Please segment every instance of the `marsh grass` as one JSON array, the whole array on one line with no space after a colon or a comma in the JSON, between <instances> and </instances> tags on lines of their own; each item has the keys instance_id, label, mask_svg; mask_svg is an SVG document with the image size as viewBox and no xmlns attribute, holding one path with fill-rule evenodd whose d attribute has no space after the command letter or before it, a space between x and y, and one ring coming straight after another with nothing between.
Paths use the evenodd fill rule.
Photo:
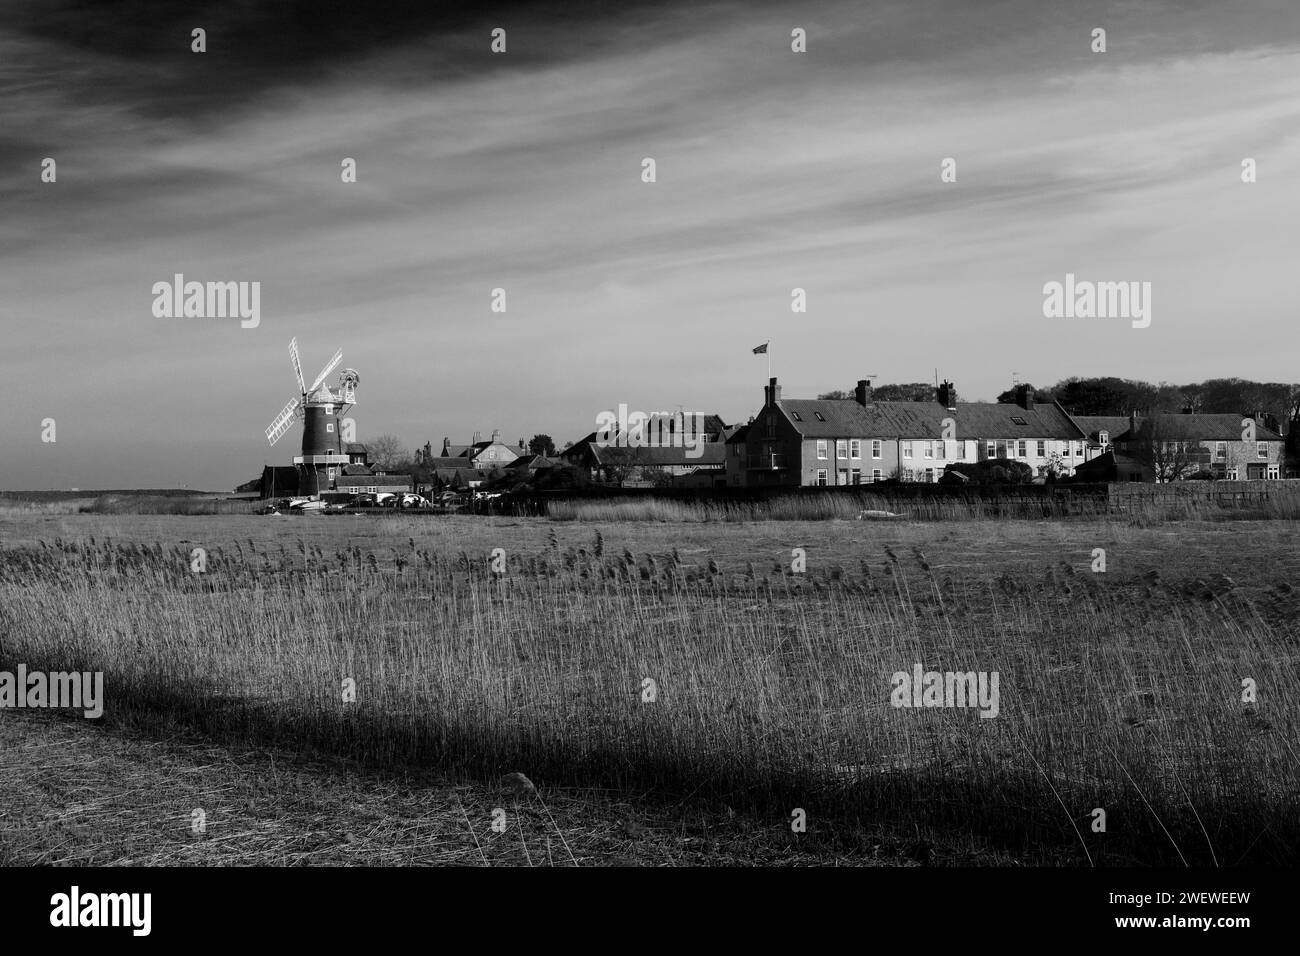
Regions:
<instances>
[{"instance_id":1,"label":"marsh grass","mask_svg":"<svg viewBox=\"0 0 1300 956\"><path fill-rule=\"evenodd\" d=\"M646 495L626 498L557 500L546 503L546 516L557 521L698 523L752 521L807 521L855 518L865 510L894 513L906 520L962 522L1019 519L1067 518L1091 520L1116 517L1148 526L1171 521L1252 520L1300 520L1300 481L1293 484L1272 484L1266 498L1262 492L1238 503L1206 496L1204 483L1185 483L1192 486L1143 486L1146 493L1105 499L1085 496L1020 494L1011 489L1005 496L984 498L958 495L916 495L838 491L832 493L787 495L759 501L680 500Z\"/></svg>"},{"instance_id":2,"label":"marsh grass","mask_svg":"<svg viewBox=\"0 0 1300 956\"><path fill-rule=\"evenodd\" d=\"M492 533L537 542L510 548L507 574L492 574L483 548L471 553L460 533L411 521L386 523L384 544L330 541L331 522L310 522L316 538L296 538L287 523L278 541L230 540L208 547L208 573L189 572L190 543L63 539L0 551L0 664L105 671L108 719L149 733L192 727L212 738L338 755L380 768L416 764L489 778L520 769L540 785L613 788L668 801L713 802L780 819L799 806L828 829L868 817L909 830L1089 863L1296 863L1300 655L1293 624L1299 610L1294 592L1159 575L1081 573L1068 563L969 566L951 561L949 538L913 531L893 544L863 550L857 561L814 562L806 574L791 573L788 562L739 559L689 546L678 530L539 538L546 523L495 522ZM966 709L895 709L889 705L890 675L919 663L927 670L999 672L1000 716L988 720ZM1010 548L1026 531L975 521L961 532ZM1091 531L1120 550L1146 540L1146 532L1108 525ZM1262 688L1259 705L1240 702L1244 675ZM1107 810L1107 832L1089 829L1096 807ZM343 679L356 680L357 702L342 703ZM646 677L659 688L655 703L641 699Z\"/></svg>"}]
</instances>

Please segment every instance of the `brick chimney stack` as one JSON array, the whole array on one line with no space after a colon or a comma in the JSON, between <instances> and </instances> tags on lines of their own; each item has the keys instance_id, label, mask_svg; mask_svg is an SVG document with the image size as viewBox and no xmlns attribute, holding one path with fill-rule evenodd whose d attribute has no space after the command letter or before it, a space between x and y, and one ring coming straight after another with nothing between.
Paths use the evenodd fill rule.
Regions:
<instances>
[{"instance_id":1,"label":"brick chimney stack","mask_svg":"<svg viewBox=\"0 0 1300 956\"><path fill-rule=\"evenodd\" d=\"M1032 385L1024 384L1017 387L1016 395L1017 399L1017 404L1024 409L1032 411L1034 405L1035 391Z\"/></svg>"},{"instance_id":2,"label":"brick chimney stack","mask_svg":"<svg viewBox=\"0 0 1300 956\"><path fill-rule=\"evenodd\" d=\"M444 437L443 441L442 452L442 457L450 457L450 448L449 437Z\"/></svg>"},{"instance_id":3,"label":"brick chimney stack","mask_svg":"<svg viewBox=\"0 0 1300 956\"><path fill-rule=\"evenodd\" d=\"M873 392L870 380L858 380L855 392L855 398L858 403L864 407L871 404L873 399Z\"/></svg>"},{"instance_id":4,"label":"brick chimney stack","mask_svg":"<svg viewBox=\"0 0 1300 956\"><path fill-rule=\"evenodd\" d=\"M939 403L949 410L956 411L956 399L957 395L954 384L949 381L945 380L940 386L937 394Z\"/></svg>"},{"instance_id":5,"label":"brick chimney stack","mask_svg":"<svg viewBox=\"0 0 1300 956\"><path fill-rule=\"evenodd\" d=\"M776 377L771 377L768 386L765 387L765 405L768 407L773 407L780 401L781 393L781 388Z\"/></svg>"}]
</instances>

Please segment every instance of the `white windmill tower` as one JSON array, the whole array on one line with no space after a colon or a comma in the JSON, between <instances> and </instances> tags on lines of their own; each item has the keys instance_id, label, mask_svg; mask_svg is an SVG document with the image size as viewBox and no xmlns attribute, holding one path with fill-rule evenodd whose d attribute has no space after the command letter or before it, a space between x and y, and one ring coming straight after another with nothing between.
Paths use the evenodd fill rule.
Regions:
<instances>
[{"instance_id":1,"label":"white windmill tower","mask_svg":"<svg viewBox=\"0 0 1300 956\"><path fill-rule=\"evenodd\" d=\"M337 472L349 462L340 432L339 419L356 401L354 392L359 384L359 375L354 369L346 368L340 373L337 390L322 383L342 361L342 350L338 350L309 387L304 382L295 337L288 346L300 396L291 400L266 430L267 439L272 446L288 431L291 422L296 418L303 423L302 454L293 458L299 472L299 493L314 495L328 489Z\"/></svg>"}]
</instances>

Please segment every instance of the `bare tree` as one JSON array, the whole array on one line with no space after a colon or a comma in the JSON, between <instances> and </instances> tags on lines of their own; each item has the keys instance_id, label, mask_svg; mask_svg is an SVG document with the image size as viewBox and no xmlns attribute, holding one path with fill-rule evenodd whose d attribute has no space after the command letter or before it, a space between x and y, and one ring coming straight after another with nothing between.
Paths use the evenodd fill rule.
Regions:
<instances>
[{"instance_id":1,"label":"bare tree","mask_svg":"<svg viewBox=\"0 0 1300 956\"><path fill-rule=\"evenodd\" d=\"M528 448L531 453L545 457L550 457L556 455L556 447L551 436L544 434L536 434L528 443Z\"/></svg>"},{"instance_id":2,"label":"bare tree","mask_svg":"<svg viewBox=\"0 0 1300 956\"><path fill-rule=\"evenodd\" d=\"M372 467L385 471L399 468L410 461L410 454L399 438L390 434L383 434L364 443L366 445L369 461Z\"/></svg>"},{"instance_id":3,"label":"bare tree","mask_svg":"<svg viewBox=\"0 0 1300 956\"><path fill-rule=\"evenodd\" d=\"M1154 416L1141 423L1128 447L1133 457L1151 472L1157 482L1171 482L1185 479L1199 470L1203 456L1199 454L1199 443L1172 436L1163 422L1163 416Z\"/></svg>"}]
</instances>

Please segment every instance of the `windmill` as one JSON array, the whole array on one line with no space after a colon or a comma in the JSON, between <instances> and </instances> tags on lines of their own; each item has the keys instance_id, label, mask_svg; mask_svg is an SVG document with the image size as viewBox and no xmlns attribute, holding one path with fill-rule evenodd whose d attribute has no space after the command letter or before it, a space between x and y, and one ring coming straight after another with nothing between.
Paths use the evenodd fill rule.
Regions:
<instances>
[{"instance_id":1,"label":"windmill","mask_svg":"<svg viewBox=\"0 0 1300 956\"><path fill-rule=\"evenodd\" d=\"M328 487L337 469L350 461L341 441L338 418L356 403L355 392L359 382L359 375L354 369L346 368L340 373L337 388L333 389L323 383L342 361L342 349L338 350L310 386L306 385L302 372L296 337L289 344L290 357L300 395L290 400L266 430L266 436L272 447L287 432L296 418L303 426L302 453L294 458L294 463L299 469L299 492L313 495Z\"/></svg>"}]
</instances>

